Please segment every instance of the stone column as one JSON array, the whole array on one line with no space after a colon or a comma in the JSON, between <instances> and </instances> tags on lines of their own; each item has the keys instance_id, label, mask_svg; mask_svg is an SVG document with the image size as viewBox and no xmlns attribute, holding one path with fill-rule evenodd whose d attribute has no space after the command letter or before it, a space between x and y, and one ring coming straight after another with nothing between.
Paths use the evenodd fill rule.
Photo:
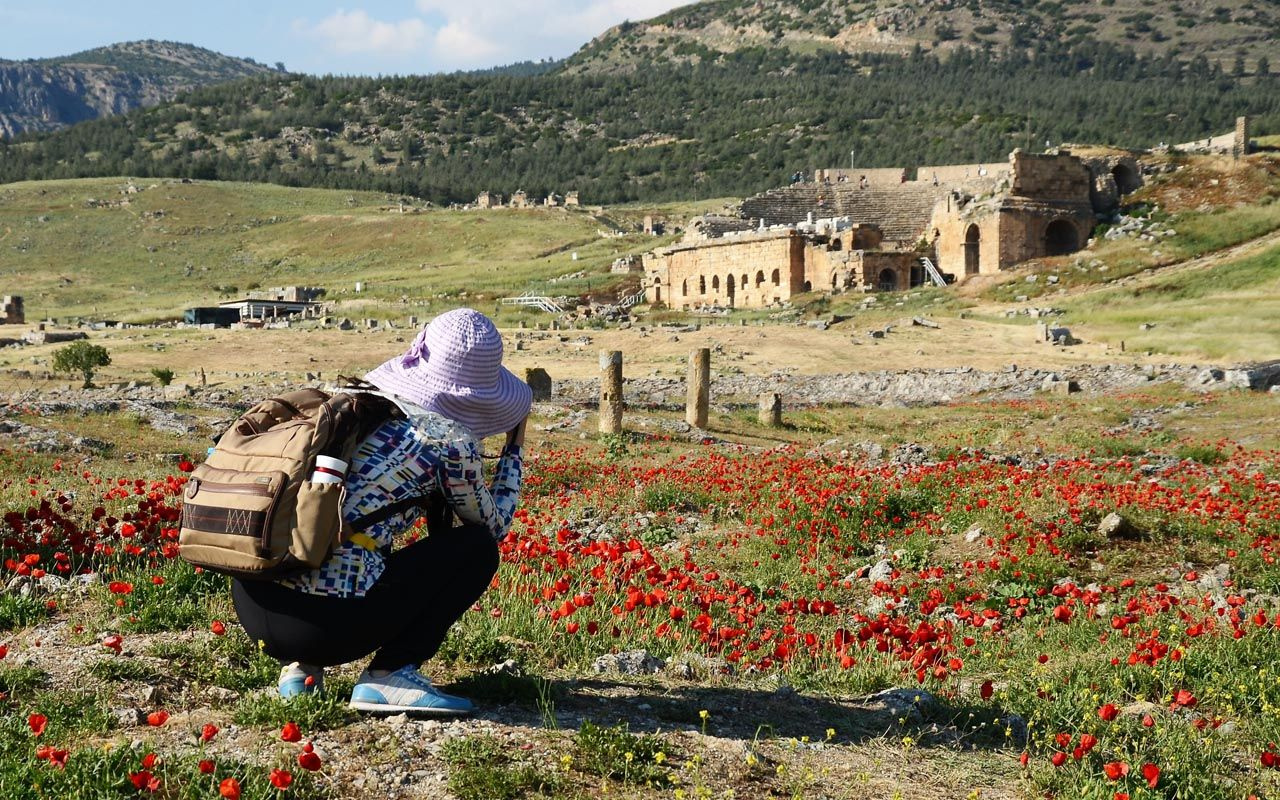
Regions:
<instances>
[{"instance_id":1,"label":"stone column","mask_svg":"<svg viewBox=\"0 0 1280 800\"><path fill-rule=\"evenodd\" d=\"M1241 159L1249 153L1250 134L1250 118L1247 116L1241 116L1237 118L1233 141L1233 157L1237 160Z\"/></svg>"},{"instance_id":2,"label":"stone column","mask_svg":"<svg viewBox=\"0 0 1280 800\"><path fill-rule=\"evenodd\" d=\"M776 393L766 393L759 396L758 403L758 420L761 425L777 428L782 426L782 404L780 396Z\"/></svg>"},{"instance_id":3,"label":"stone column","mask_svg":"<svg viewBox=\"0 0 1280 800\"><path fill-rule=\"evenodd\" d=\"M686 423L697 428L706 428L708 420L710 379L710 348L700 348L690 352L687 381Z\"/></svg>"},{"instance_id":4,"label":"stone column","mask_svg":"<svg viewBox=\"0 0 1280 800\"><path fill-rule=\"evenodd\" d=\"M622 432L623 403L622 351L601 351L599 358L600 374L599 432L603 434L617 434Z\"/></svg>"}]
</instances>

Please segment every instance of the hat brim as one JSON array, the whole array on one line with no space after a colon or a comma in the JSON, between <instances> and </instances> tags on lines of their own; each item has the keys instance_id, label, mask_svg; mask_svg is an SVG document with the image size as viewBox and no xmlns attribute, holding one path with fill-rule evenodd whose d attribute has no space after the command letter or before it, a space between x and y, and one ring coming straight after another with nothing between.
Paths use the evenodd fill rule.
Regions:
<instances>
[{"instance_id":1,"label":"hat brim","mask_svg":"<svg viewBox=\"0 0 1280 800\"><path fill-rule=\"evenodd\" d=\"M532 401L532 392L529 386L504 367L500 367L497 382L489 387L480 388L441 384L427 379L413 368L404 368L395 358L366 374L365 379L381 389L462 424L478 439L513 430L529 413Z\"/></svg>"}]
</instances>

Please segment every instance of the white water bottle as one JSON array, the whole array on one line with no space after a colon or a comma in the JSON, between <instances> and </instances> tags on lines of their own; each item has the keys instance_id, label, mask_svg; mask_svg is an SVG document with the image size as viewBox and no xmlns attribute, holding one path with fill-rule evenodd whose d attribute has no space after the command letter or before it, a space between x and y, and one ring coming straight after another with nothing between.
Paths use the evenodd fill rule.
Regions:
<instances>
[{"instance_id":1,"label":"white water bottle","mask_svg":"<svg viewBox=\"0 0 1280 800\"><path fill-rule=\"evenodd\" d=\"M344 483L348 463L342 460L318 454L316 458L316 464L311 479L311 483Z\"/></svg>"}]
</instances>

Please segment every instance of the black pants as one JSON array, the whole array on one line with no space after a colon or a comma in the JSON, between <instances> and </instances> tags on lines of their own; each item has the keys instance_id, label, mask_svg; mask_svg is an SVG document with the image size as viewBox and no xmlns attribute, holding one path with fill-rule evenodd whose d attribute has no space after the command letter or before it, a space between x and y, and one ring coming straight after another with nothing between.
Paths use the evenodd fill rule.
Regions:
<instances>
[{"instance_id":1,"label":"black pants","mask_svg":"<svg viewBox=\"0 0 1280 800\"><path fill-rule=\"evenodd\" d=\"M363 598L342 598L309 594L269 581L233 581L232 593L237 614L250 639L264 643L265 652L279 660L327 667L354 661L377 651L368 668L394 670L407 665L420 665L436 653L451 625L486 591L498 565L498 548L485 526L469 525L440 531L391 554L382 575Z\"/></svg>"}]
</instances>

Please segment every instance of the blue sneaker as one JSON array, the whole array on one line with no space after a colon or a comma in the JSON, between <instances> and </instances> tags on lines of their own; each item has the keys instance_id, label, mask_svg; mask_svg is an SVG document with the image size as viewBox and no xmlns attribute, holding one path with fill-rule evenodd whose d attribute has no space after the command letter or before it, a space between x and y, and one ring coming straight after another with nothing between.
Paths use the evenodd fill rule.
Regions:
<instances>
[{"instance_id":1,"label":"blue sneaker","mask_svg":"<svg viewBox=\"0 0 1280 800\"><path fill-rule=\"evenodd\" d=\"M283 699L289 699L300 694L310 694L320 692L323 688L324 672L322 667L303 666L297 661L284 666L281 671L278 683L279 696Z\"/></svg>"},{"instance_id":2,"label":"blue sneaker","mask_svg":"<svg viewBox=\"0 0 1280 800\"><path fill-rule=\"evenodd\" d=\"M366 669L361 675L352 692L350 707L357 710L373 712L398 713L402 712L438 715L462 715L470 713L475 708L469 699L445 694L434 687L430 680L420 674L416 666L409 665L381 677L375 677Z\"/></svg>"}]
</instances>

